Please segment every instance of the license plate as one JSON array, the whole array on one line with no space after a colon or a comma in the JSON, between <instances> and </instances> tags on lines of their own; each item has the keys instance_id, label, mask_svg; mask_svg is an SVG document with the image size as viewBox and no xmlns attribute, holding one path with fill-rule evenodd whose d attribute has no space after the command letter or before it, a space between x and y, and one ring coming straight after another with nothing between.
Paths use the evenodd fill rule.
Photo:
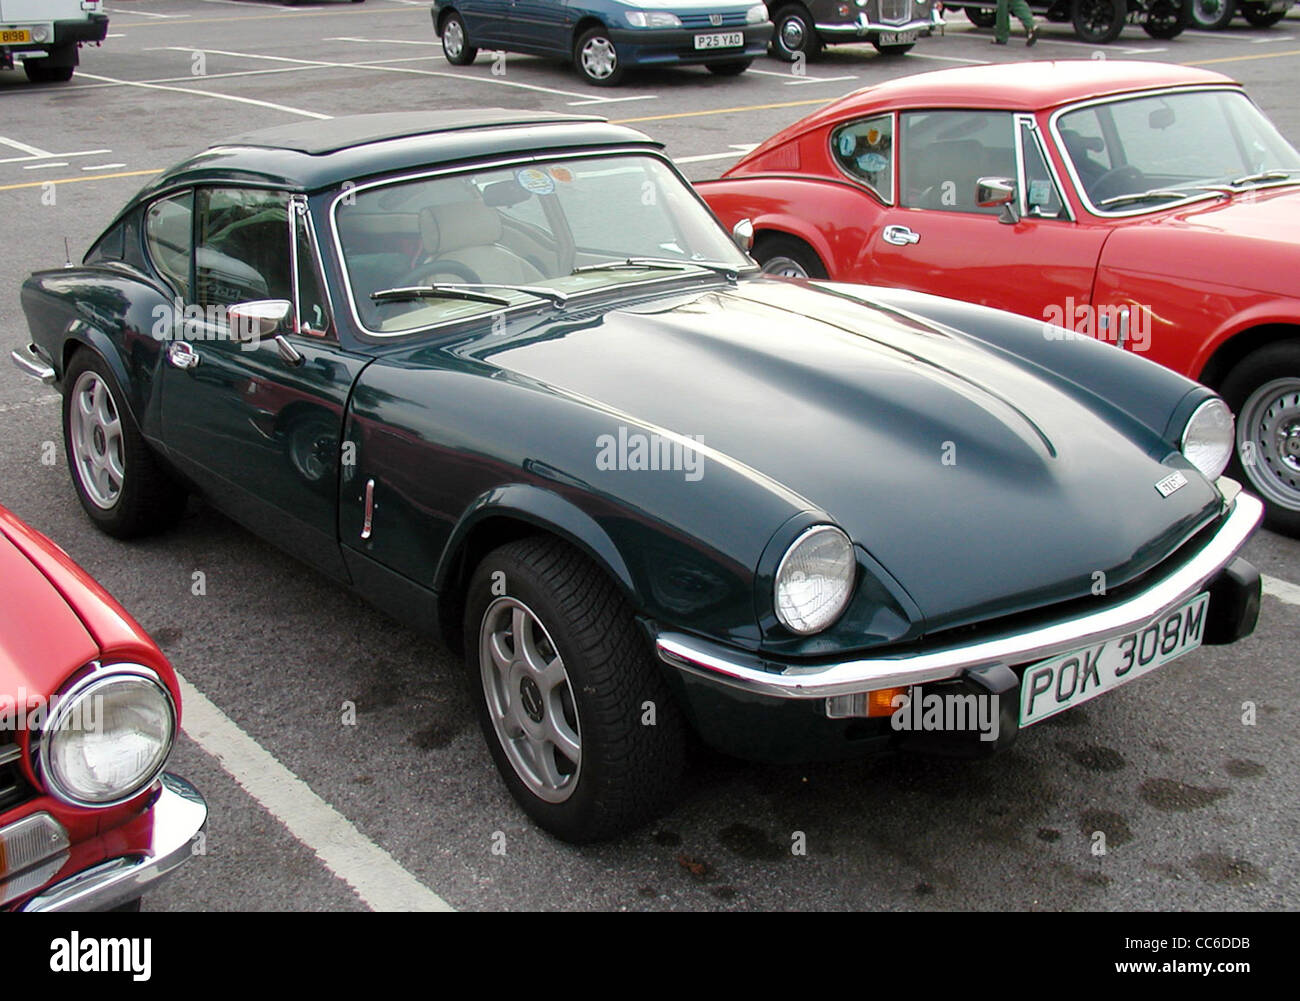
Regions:
<instances>
[{"instance_id":1,"label":"license plate","mask_svg":"<svg viewBox=\"0 0 1300 1001\"><path fill-rule=\"evenodd\" d=\"M918 38L918 31L912 30L913 31L891 32L882 32L878 40L880 44L885 45L908 44L915 43Z\"/></svg>"},{"instance_id":2,"label":"license plate","mask_svg":"<svg viewBox=\"0 0 1300 1001\"><path fill-rule=\"evenodd\" d=\"M1139 630L1071 653L1035 664L1025 670L1021 683L1020 726L1028 726L1095 697L1145 674L1199 647L1202 642L1209 594L1203 593Z\"/></svg>"},{"instance_id":3,"label":"license plate","mask_svg":"<svg viewBox=\"0 0 1300 1001\"><path fill-rule=\"evenodd\" d=\"M701 34L694 37L694 49L699 50L705 50L721 48L740 47L744 46L744 37L742 32L728 32L724 33Z\"/></svg>"},{"instance_id":4,"label":"license plate","mask_svg":"<svg viewBox=\"0 0 1300 1001\"><path fill-rule=\"evenodd\" d=\"M27 43L31 41L31 33L27 30L0 30L0 44L10 44Z\"/></svg>"}]
</instances>

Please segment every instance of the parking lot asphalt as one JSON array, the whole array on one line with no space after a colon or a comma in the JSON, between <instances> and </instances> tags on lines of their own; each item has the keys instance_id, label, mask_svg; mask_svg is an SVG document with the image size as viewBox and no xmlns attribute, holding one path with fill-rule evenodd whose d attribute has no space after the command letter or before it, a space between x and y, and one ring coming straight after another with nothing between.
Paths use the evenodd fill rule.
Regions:
<instances>
[{"instance_id":1,"label":"parking lot asphalt","mask_svg":"<svg viewBox=\"0 0 1300 1001\"><path fill-rule=\"evenodd\" d=\"M0 366L0 502L58 542L142 621L193 688L173 768L203 789L212 811L202 854L144 903L147 910L566 909L1293 909L1300 905L1300 766L1296 692L1300 615L1300 541L1261 531L1246 553L1273 581L1254 637L1228 648L1205 648L1118 692L1028 730L1008 753L982 763L910 758L775 768L700 754L675 811L633 837L580 849L554 841L528 822L501 785L475 723L461 665L450 655L196 502L177 529L147 541L123 544L96 533L79 509L63 463L57 396ZM991 49L990 36L953 11L945 36L922 40L909 56L879 57L869 45L836 47L799 77L778 61L761 61L740 78L713 77L700 68L640 73L618 90L592 90L559 62L513 55L457 69L443 60L424 2L393 0L292 6L235 0L115 0L107 43L88 51L70 84L33 88L20 73L0 73L0 343L6 352L27 340L17 289L29 271L77 258L135 189L188 152L253 128L360 112L482 106L583 111L634 124L662 142L692 180L715 177L746 149L830 99L873 82L948 66L1039 58L1142 58L1207 66L1238 78L1293 143L1300 142L1300 12L1267 31L1235 27L1157 43L1134 26L1104 49L1075 42L1067 25L1046 25L1038 48ZM206 594L192 593L193 572L205 574ZM344 703L356 705L356 725L344 725ZM1256 706L1254 725L1243 724L1243 704Z\"/></svg>"}]
</instances>

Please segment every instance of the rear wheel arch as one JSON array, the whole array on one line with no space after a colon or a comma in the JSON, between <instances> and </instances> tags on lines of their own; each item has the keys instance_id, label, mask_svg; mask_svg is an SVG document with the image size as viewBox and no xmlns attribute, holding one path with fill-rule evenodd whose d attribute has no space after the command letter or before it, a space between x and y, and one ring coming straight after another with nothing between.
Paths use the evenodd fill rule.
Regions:
<instances>
[{"instance_id":1,"label":"rear wheel arch","mask_svg":"<svg viewBox=\"0 0 1300 1001\"><path fill-rule=\"evenodd\" d=\"M810 239L808 235L769 225L757 224L753 249L751 256L757 257L766 247L770 248L783 242L792 241L798 244L817 260L824 274L829 275L827 261L831 259L829 248L820 240Z\"/></svg>"},{"instance_id":2,"label":"rear wheel arch","mask_svg":"<svg viewBox=\"0 0 1300 1001\"><path fill-rule=\"evenodd\" d=\"M1256 351L1282 341L1300 339L1300 323L1273 322L1260 324L1237 331L1222 342L1194 377L1199 381L1217 390L1235 367L1249 355Z\"/></svg>"},{"instance_id":3,"label":"rear wheel arch","mask_svg":"<svg viewBox=\"0 0 1300 1001\"><path fill-rule=\"evenodd\" d=\"M74 357L80 351L88 351L99 357L109 368L122 390L125 398L121 402L127 407L137 424L143 428L143 402L139 397L135 380L131 378L119 353L112 341L100 331L83 327L77 335L69 334L63 344L61 354L61 367L58 372L60 387L65 393L72 388L66 385L66 375Z\"/></svg>"}]
</instances>

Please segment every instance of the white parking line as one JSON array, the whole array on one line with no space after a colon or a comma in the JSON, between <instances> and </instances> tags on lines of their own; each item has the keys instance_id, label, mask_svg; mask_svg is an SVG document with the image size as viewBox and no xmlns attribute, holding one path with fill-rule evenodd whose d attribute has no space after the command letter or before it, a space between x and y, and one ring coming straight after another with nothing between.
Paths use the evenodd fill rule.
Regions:
<instances>
[{"instance_id":1,"label":"white parking line","mask_svg":"<svg viewBox=\"0 0 1300 1001\"><path fill-rule=\"evenodd\" d=\"M124 163L109 163L103 164L82 167L81 170L87 172L120 168L127 165Z\"/></svg>"},{"instance_id":2,"label":"white parking line","mask_svg":"<svg viewBox=\"0 0 1300 1001\"><path fill-rule=\"evenodd\" d=\"M260 10L265 9L295 12L299 12L299 8L281 5L275 5L259 4L258 9ZM247 3L243 0L201 0L201 2L233 5L247 8Z\"/></svg>"},{"instance_id":3,"label":"white parking line","mask_svg":"<svg viewBox=\"0 0 1300 1001\"><path fill-rule=\"evenodd\" d=\"M1288 604L1300 606L1300 587L1292 583L1262 574L1263 588L1263 593L1270 595Z\"/></svg>"},{"instance_id":4,"label":"white parking line","mask_svg":"<svg viewBox=\"0 0 1300 1001\"><path fill-rule=\"evenodd\" d=\"M12 163L23 163L33 160L55 158L71 158L105 154L110 153L111 149L96 149L83 151L55 153L42 152L39 156L13 157L0 159L0 165Z\"/></svg>"},{"instance_id":5,"label":"white parking line","mask_svg":"<svg viewBox=\"0 0 1300 1001\"><path fill-rule=\"evenodd\" d=\"M191 17L189 13L183 14L166 14L142 11L138 9L127 10L112 8L104 8L106 13L130 16L134 15L144 17L163 19L182 19Z\"/></svg>"},{"instance_id":6,"label":"white parking line","mask_svg":"<svg viewBox=\"0 0 1300 1001\"><path fill-rule=\"evenodd\" d=\"M319 120L329 120L332 116L266 101L192 88L159 85L100 76L83 72L78 75L84 78L117 85L146 89L182 93L268 108ZM185 51L195 51L189 48Z\"/></svg>"},{"instance_id":7,"label":"white parking line","mask_svg":"<svg viewBox=\"0 0 1300 1001\"><path fill-rule=\"evenodd\" d=\"M908 54L908 58L917 58L960 63L974 65L988 65L991 61L950 56L946 56L927 53L912 52Z\"/></svg>"},{"instance_id":8,"label":"white parking line","mask_svg":"<svg viewBox=\"0 0 1300 1001\"><path fill-rule=\"evenodd\" d=\"M674 158L674 164L684 164L701 162L724 159L732 159L740 157L756 148L758 144L733 144L730 151L717 153L688 156Z\"/></svg>"},{"instance_id":9,"label":"white parking line","mask_svg":"<svg viewBox=\"0 0 1300 1001\"><path fill-rule=\"evenodd\" d=\"M441 43L437 41L425 41L405 39L370 39L351 36L334 36L323 39L327 41L339 41L357 43L369 43L397 45L430 46L441 49Z\"/></svg>"},{"instance_id":10,"label":"white parking line","mask_svg":"<svg viewBox=\"0 0 1300 1001\"><path fill-rule=\"evenodd\" d=\"M0 136L0 145L5 145L36 158L49 157L56 155L42 149L2 136Z\"/></svg>"},{"instance_id":11,"label":"white parking line","mask_svg":"<svg viewBox=\"0 0 1300 1001\"><path fill-rule=\"evenodd\" d=\"M1040 36L1037 45L1067 45L1075 48L1084 47L1097 51L1108 53L1135 54L1140 55L1167 51L1166 47L1123 47L1101 46L1079 40L1057 39L1044 38Z\"/></svg>"},{"instance_id":12,"label":"white parking line","mask_svg":"<svg viewBox=\"0 0 1300 1001\"><path fill-rule=\"evenodd\" d=\"M349 885L365 904L375 911L451 911L451 907L398 863L389 853L364 836L354 825L247 734L186 679L178 676L183 702L184 731L251 796L305 846L311 849L333 875Z\"/></svg>"},{"instance_id":13,"label":"white parking line","mask_svg":"<svg viewBox=\"0 0 1300 1001\"><path fill-rule=\"evenodd\" d=\"M636 95L621 97L602 97L495 77L395 66L383 64L340 62L324 60L313 60L190 46L168 46L163 48L186 52L202 51L206 54L338 69L365 70L447 78L463 82L468 81L491 84L580 99L569 103L572 106L590 104L602 104L654 99L657 95Z\"/></svg>"},{"instance_id":14,"label":"white parking line","mask_svg":"<svg viewBox=\"0 0 1300 1001\"><path fill-rule=\"evenodd\" d=\"M799 76L790 71L782 72L778 71L762 70L750 68L746 71L748 74L775 77L783 79L787 85L799 85L846 81L859 79L857 75L849 75L827 78L804 76Z\"/></svg>"},{"instance_id":15,"label":"white parking line","mask_svg":"<svg viewBox=\"0 0 1300 1001\"><path fill-rule=\"evenodd\" d=\"M27 165L22 168L25 170L34 170L64 167L68 166L67 161L49 161Z\"/></svg>"}]
</instances>

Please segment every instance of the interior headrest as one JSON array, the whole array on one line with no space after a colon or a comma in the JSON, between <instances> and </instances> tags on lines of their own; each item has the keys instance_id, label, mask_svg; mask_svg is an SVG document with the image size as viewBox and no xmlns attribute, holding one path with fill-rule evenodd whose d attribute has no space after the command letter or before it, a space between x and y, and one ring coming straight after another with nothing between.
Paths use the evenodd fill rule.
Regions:
<instances>
[{"instance_id":1,"label":"interior headrest","mask_svg":"<svg viewBox=\"0 0 1300 1001\"><path fill-rule=\"evenodd\" d=\"M426 252L436 255L445 255L467 247L495 244L502 234L502 221L498 211L478 202L461 202L421 208L419 217L421 237Z\"/></svg>"}]
</instances>

